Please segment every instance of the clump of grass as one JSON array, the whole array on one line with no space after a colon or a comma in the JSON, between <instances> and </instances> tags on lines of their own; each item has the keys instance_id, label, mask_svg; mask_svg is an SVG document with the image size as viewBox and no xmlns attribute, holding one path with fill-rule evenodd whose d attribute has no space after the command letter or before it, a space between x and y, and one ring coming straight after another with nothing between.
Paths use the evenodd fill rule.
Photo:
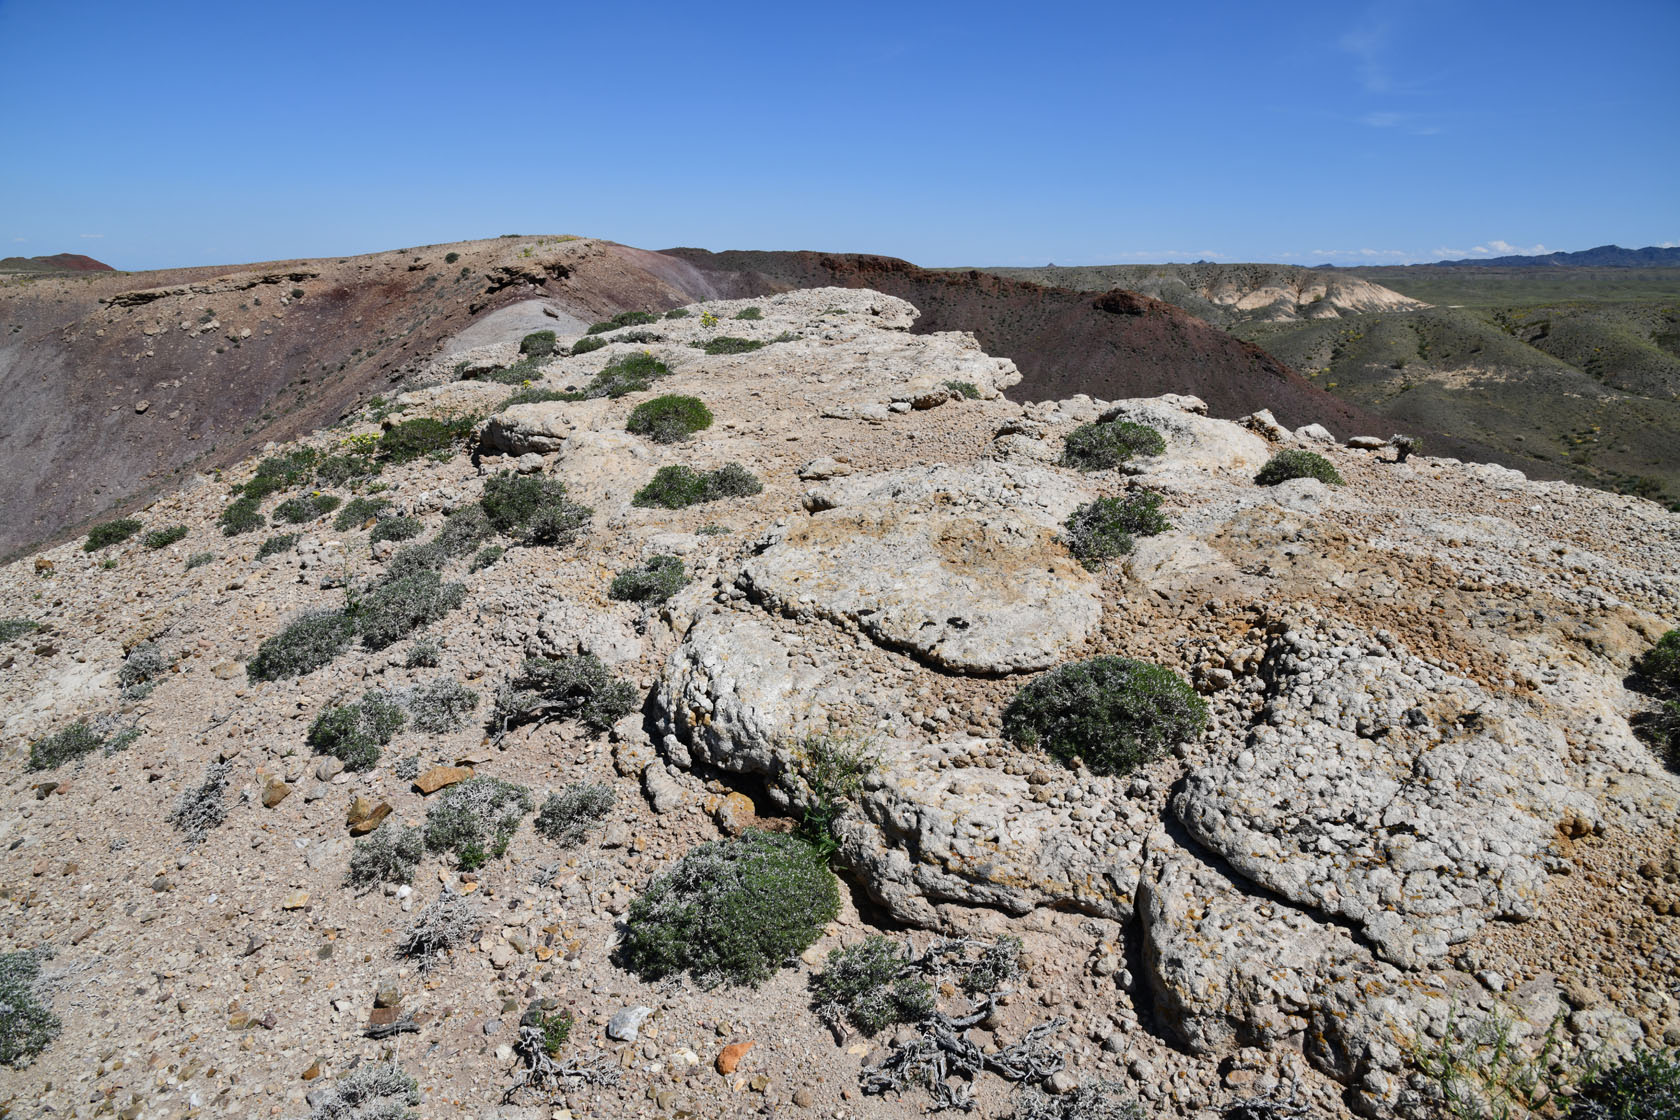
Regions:
<instances>
[{"instance_id":1,"label":"clump of grass","mask_svg":"<svg viewBox=\"0 0 1680 1120\"><path fill-rule=\"evenodd\" d=\"M704 844L690 851L631 904L620 952L623 964L649 982L687 970L703 988L726 982L757 987L789 959L814 943L839 912L838 882L822 856L797 837L750 830L735 838Z\"/></svg>"},{"instance_id":2,"label":"clump of grass","mask_svg":"<svg viewBox=\"0 0 1680 1120\"><path fill-rule=\"evenodd\" d=\"M740 464L729 464L717 470L703 473L683 465L661 467L649 484L637 491L631 500L634 506L676 509L733 497L747 496L762 491L762 483Z\"/></svg>"},{"instance_id":3,"label":"clump of grass","mask_svg":"<svg viewBox=\"0 0 1680 1120\"><path fill-rule=\"evenodd\" d=\"M190 531L186 525L177 525L168 528L151 531L144 534L141 539L141 543L149 550L158 550L178 542L186 537Z\"/></svg>"},{"instance_id":4,"label":"clump of grass","mask_svg":"<svg viewBox=\"0 0 1680 1120\"><path fill-rule=\"evenodd\" d=\"M880 765L879 753L872 741L845 734L824 733L804 736L791 752L793 764L787 779L794 787L795 799L800 807L799 835L821 853L831 856L838 846L833 827L847 808L861 796L865 778Z\"/></svg>"},{"instance_id":5,"label":"clump of grass","mask_svg":"<svg viewBox=\"0 0 1680 1120\"><path fill-rule=\"evenodd\" d=\"M369 535L369 544L384 541L403 541L410 540L420 535L423 530L423 524L418 518L407 516L380 518Z\"/></svg>"},{"instance_id":6,"label":"clump of grass","mask_svg":"<svg viewBox=\"0 0 1680 1120\"><path fill-rule=\"evenodd\" d=\"M1165 441L1158 431L1146 425L1124 420L1112 420L1082 425L1065 436L1062 465L1086 472L1114 468L1136 456L1156 456L1165 452Z\"/></svg>"},{"instance_id":7,"label":"clump of grass","mask_svg":"<svg viewBox=\"0 0 1680 1120\"><path fill-rule=\"evenodd\" d=\"M354 636L354 625L341 611L317 610L300 616L277 634L261 643L256 654L247 664L247 675L252 682L277 680L304 675L329 663L349 646Z\"/></svg>"},{"instance_id":8,"label":"clump of grass","mask_svg":"<svg viewBox=\"0 0 1680 1120\"><path fill-rule=\"evenodd\" d=\"M556 332L552 330L539 330L528 334L522 338L519 350L522 357L539 359L549 357L555 353L557 346Z\"/></svg>"},{"instance_id":9,"label":"clump of grass","mask_svg":"<svg viewBox=\"0 0 1680 1120\"><path fill-rule=\"evenodd\" d=\"M762 341L730 336L717 336L703 343L694 344L706 354L712 356L741 354L755 351L767 344Z\"/></svg>"},{"instance_id":10,"label":"clump of grass","mask_svg":"<svg viewBox=\"0 0 1680 1120\"><path fill-rule=\"evenodd\" d=\"M519 670L497 694L492 721L501 732L512 726L535 722L539 724L562 719L575 719L597 734L605 732L637 706L636 688L617 677L592 654L578 654L551 661L540 658L525 658Z\"/></svg>"},{"instance_id":11,"label":"clump of grass","mask_svg":"<svg viewBox=\"0 0 1680 1120\"><path fill-rule=\"evenodd\" d=\"M406 827L389 817L370 834L356 841L350 858L348 882L359 889L368 889L384 883L411 884L414 872L423 854L423 843L419 830Z\"/></svg>"},{"instance_id":12,"label":"clump of grass","mask_svg":"<svg viewBox=\"0 0 1680 1120\"><path fill-rule=\"evenodd\" d=\"M752 321L763 320L762 308L751 306L740 310L733 318L737 320Z\"/></svg>"},{"instance_id":13,"label":"clump of grass","mask_svg":"<svg viewBox=\"0 0 1680 1120\"><path fill-rule=\"evenodd\" d=\"M453 853L461 869L473 870L504 854L523 816L533 810L533 800L524 787L495 778L475 777L446 789L439 794L427 814L424 842L428 851Z\"/></svg>"},{"instance_id":14,"label":"clump of grass","mask_svg":"<svg viewBox=\"0 0 1680 1120\"><path fill-rule=\"evenodd\" d=\"M627 311L614 316L612 319L591 325L586 332L590 335L596 335L628 326L641 325L655 322L659 319L658 315L640 311Z\"/></svg>"},{"instance_id":15,"label":"clump of grass","mask_svg":"<svg viewBox=\"0 0 1680 1120\"><path fill-rule=\"evenodd\" d=\"M572 847L582 842L585 837L614 806L617 798L610 786L598 783L581 782L570 785L564 791L550 795L544 802L534 822L534 827L538 833L565 847Z\"/></svg>"},{"instance_id":16,"label":"clump of grass","mask_svg":"<svg viewBox=\"0 0 1680 1120\"><path fill-rule=\"evenodd\" d=\"M680 442L687 439L696 432L711 427L715 418L705 404L696 397L671 394L661 396L637 405L628 418L625 430L664 444Z\"/></svg>"},{"instance_id":17,"label":"clump of grass","mask_svg":"<svg viewBox=\"0 0 1680 1120\"><path fill-rule=\"evenodd\" d=\"M1106 497L1078 507L1065 523L1066 533L1065 540L1070 552L1089 570L1097 570L1110 560L1132 552L1135 537L1156 535L1173 527L1159 511L1161 495L1151 490L1138 490L1121 497Z\"/></svg>"},{"instance_id":18,"label":"clump of grass","mask_svg":"<svg viewBox=\"0 0 1680 1120\"><path fill-rule=\"evenodd\" d=\"M920 1022L936 1010L935 990L912 961L908 948L883 935L869 935L863 942L829 951L825 969L812 977L813 1009L825 1022L836 1024L848 1020L867 1037L893 1025Z\"/></svg>"},{"instance_id":19,"label":"clump of grass","mask_svg":"<svg viewBox=\"0 0 1680 1120\"><path fill-rule=\"evenodd\" d=\"M88 533L83 545L83 551L91 553L127 540L141 529L142 523L138 520L129 518L115 520L94 526Z\"/></svg>"},{"instance_id":20,"label":"clump of grass","mask_svg":"<svg viewBox=\"0 0 1680 1120\"><path fill-rule=\"evenodd\" d=\"M654 555L636 567L623 570L616 574L609 588L609 599L648 604L664 603L687 582L683 561L679 557L671 555Z\"/></svg>"},{"instance_id":21,"label":"clump of grass","mask_svg":"<svg viewBox=\"0 0 1680 1120\"><path fill-rule=\"evenodd\" d=\"M369 519L376 518L391 505L390 500L382 497L356 497L347 502L338 512L333 522L333 527L336 531L343 532L358 528L365 524Z\"/></svg>"},{"instance_id":22,"label":"clump of grass","mask_svg":"<svg viewBox=\"0 0 1680 1120\"><path fill-rule=\"evenodd\" d=\"M291 551L296 545L301 536L298 532L273 535L265 539L259 547L255 559L263 560L275 555Z\"/></svg>"},{"instance_id":23,"label":"clump of grass","mask_svg":"<svg viewBox=\"0 0 1680 1120\"><path fill-rule=\"evenodd\" d=\"M399 423L384 432L379 440L379 451L389 460L396 463L405 463L435 453L449 453L469 438L477 422L477 417L468 415L445 419L419 418Z\"/></svg>"},{"instance_id":24,"label":"clump of grass","mask_svg":"<svg viewBox=\"0 0 1680 1120\"><path fill-rule=\"evenodd\" d=\"M1149 662L1112 656L1072 663L1050 671L1021 687L1003 714L1003 733L1010 740L1028 747L1039 746L1069 764L1078 759L1097 774L1123 774L1163 754L1173 745L1200 737L1207 725L1207 705L1182 678L1169 670Z\"/></svg>"},{"instance_id":25,"label":"clump of grass","mask_svg":"<svg viewBox=\"0 0 1680 1120\"><path fill-rule=\"evenodd\" d=\"M20 1069L26 1066L57 1037L61 1029L61 1020L51 1012L41 980L41 962L51 956L49 949L21 951L0 955L0 1024L0 1064Z\"/></svg>"},{"instance_id":26,"label":"clump of grass","mask_svg":"<svg viewBox=\"0 0 1680 1120\"><path fill-rule=\"evenodd\" d=\"M1330 485L1340 485L1344 483L1344 479L1329 461L1317 453L1300 449L1289 448L1274 454L1255 476L1255 481L1262 485L1274 485L1297 478L1313 478Z\"/></svg>"},{"instance_id":27,"label":"clump of grass","mask_svg":"<svg viewBox=\"0 0 1680 1120\"><path fill-rule=\"evenodd\" d=\"M293 524L302 524L314 520L331 512L341 504L342 499L334 495L318 493L303 495L288 499L276 506L273 517L277 521L282 521Z\"/></svg>"},{"instance_id":28,"label":"clump of grass","mask_svg":"<svg viewBox=\"0 0 1680 1120\"><path fill-rule=\"evenodd\" d=\"M343 762L349 771L369 770L377 763L383 749L404 725L407 714L388 695L377 691L368 691L359 702L329 707L320 714L309 729L306 742L313 753L333 756Z\"/></svg>"},{"instance_id":29,"label":"clump of grass","mask_svg":"<svg viewBox=\"0 0 1680 1120\"><path fill-rule=\"evenodd\" d=\"M520 476L505 471L486 481L480 505L489 524L499 532L516 538L528 545L566 546L576 540L588 523L593 510L568 500L565 486L560 480L535 476Z\"/></svg>"}]
</instances>

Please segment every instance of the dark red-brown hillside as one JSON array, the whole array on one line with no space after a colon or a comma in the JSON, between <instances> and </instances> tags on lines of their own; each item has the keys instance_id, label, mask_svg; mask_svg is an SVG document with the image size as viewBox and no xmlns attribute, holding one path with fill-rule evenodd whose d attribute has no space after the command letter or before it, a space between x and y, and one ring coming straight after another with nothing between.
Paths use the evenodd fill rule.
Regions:
<instances>
[{"instance_id":1,"label":"dark red-brown hillside","mask_svg":"<svg viewBox=\"0 0 1680 1120\"><path fill-rule=\"evenodd\" d=\"M8 257L0 260L0 272L52 273L65 272L104 272L115 271L111 266L90 257L80 254L61 253L53 255L30 257Z\"/></svg>"}]
</instances>

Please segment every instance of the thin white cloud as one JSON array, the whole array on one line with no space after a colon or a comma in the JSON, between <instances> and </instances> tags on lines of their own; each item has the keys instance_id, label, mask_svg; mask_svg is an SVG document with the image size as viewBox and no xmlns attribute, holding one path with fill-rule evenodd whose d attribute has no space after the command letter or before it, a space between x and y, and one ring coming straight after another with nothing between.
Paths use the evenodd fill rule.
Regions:
<instances>
[{"instance_id":1,"label":"thin white cloud","mask_svg":"<svg viewBox=\"0 0 1680 1120\"><path fill-rule=\"evenodd\" d=\"M1402 260L1412 258L1413 254L1407 250L1362 248L1355 250L1328 250L1316 249L1311 251L1313 256L1323 258L1352 258Z\"/></svg>"},{"instance_id":2,"label":"thin white cloud","mask_svg":"<svg viewBox=\"0 0 1680 1120\"><path fill-rule=\"evenodd\" d=\"M84 239L102 239L105 235L101 233L85 233L78 235Z\"/></svg>"},{"instance_id":3,"label":"thin white cloud","mask_svg":"<svg viewBox=\"0 0 1680 1120\"><path fill-rule=\"evenodd\" d=\"M1538 255L1551 252L1546 246L1538 243L1529 247L1521 247L1499 239L1491 239L1485 245L1478 245L1471 252L1478 254L1507 256L1516 255Z\"/></svg>"},{"instance_id":4,"label":"thin white cloud","mask_svg":"<svg viewBox=\"0 0 1680 1120\"><path fill-rule=\"evenodd\" d=\"M1393 128L1404 124L1408 115L1396 112L1370 112L1360 117L1360 122L1368 126L1378 128Z\"/></svg>"},{"instance_id":5,"label":"thin white cloud","mask_svg":"<svg viewBox=\"0 0 1680 1120\"><path fill-rule=\"evenodd\" d=\"M1371 93L1389 93L1392 89L1393 83L1384 58L1391 28L1388 20L1380 18L1379 9L1373 9L1364 25L1343 34L1337 44L1340 49L1354 57L1356 71L1365 90Z\"/></svg>"},{"instance_id":6,"label":"thin white cloud","mask_svg":"<svg viewBox=\"0 0 1680 1120\"><path fill-rule=\"evenodd\" d=\"M1663 241L1665 242L1658 243L1656 247L1661 248L1680 248L1680 241Z\"/></svg>"},{"instance_id":7,"label":"thin white cloud","mask_svg":"<svg viewBox=\"0 0 1680 1120\"><path fill-rule=\"evenodd\" d=\"M11 240L15 243L22 243L27 241L29 239L22 237L13 237Z\"/></svg>"}]
</instances>

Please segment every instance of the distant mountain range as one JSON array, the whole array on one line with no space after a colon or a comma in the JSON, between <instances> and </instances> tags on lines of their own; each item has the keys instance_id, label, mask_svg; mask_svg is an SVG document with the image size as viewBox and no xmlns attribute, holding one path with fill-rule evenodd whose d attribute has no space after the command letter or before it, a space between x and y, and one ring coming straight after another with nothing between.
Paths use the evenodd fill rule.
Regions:
<instances>
[{"instance_id":1,"label":"distant mountain range","mask_svg":"<svg viewBox=\"0 0 1680 1120\"><path fill-rule=\"evenodd\" d=\"M1628 249L1615 245L1604 246L1573 252L1557 252L1540 255L1514 255L1491 258L1470 258L1435 262L1434 267L1451 266L1492 267L1618 267L1623 268L1680 267L1680 247L1651 247Z\"/></svg>"},{"instance_id":2,"label":"distant mountain range","mask_svg":"<svg viewBox=\"0 0 1680 1120\"><path fill-rule=\"evenodd\" d=\"M115 271L111 266L90 257L79 254L62 253L48 256L24 257L9 257L0 259L0 273L51 273Z\"/></svg>"}]
</instances>

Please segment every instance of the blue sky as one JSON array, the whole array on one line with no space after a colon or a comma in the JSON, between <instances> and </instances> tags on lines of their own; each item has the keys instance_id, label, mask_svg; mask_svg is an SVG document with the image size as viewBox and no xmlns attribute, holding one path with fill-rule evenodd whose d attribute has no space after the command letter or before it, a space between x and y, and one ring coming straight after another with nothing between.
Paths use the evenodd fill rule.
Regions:
<instances>
[{"instance_id":1,"label":"blue sky","mask_svg":"<svg viewBox=\"0 0 1680 1120\"><path fill-rule=\"evenodd\" d=\"M275 4L0 0L0 255L82 251L125 269L347 254L508 233L578 233L646 247L795 248L888 253L928 265L1065 264L1199 259L1390 263L1452 256L1680 242L1680 4L1673 0L1420 0L1410 3L1012 3L690 4L345 2Z\"/></svg>"}]
</instances>

